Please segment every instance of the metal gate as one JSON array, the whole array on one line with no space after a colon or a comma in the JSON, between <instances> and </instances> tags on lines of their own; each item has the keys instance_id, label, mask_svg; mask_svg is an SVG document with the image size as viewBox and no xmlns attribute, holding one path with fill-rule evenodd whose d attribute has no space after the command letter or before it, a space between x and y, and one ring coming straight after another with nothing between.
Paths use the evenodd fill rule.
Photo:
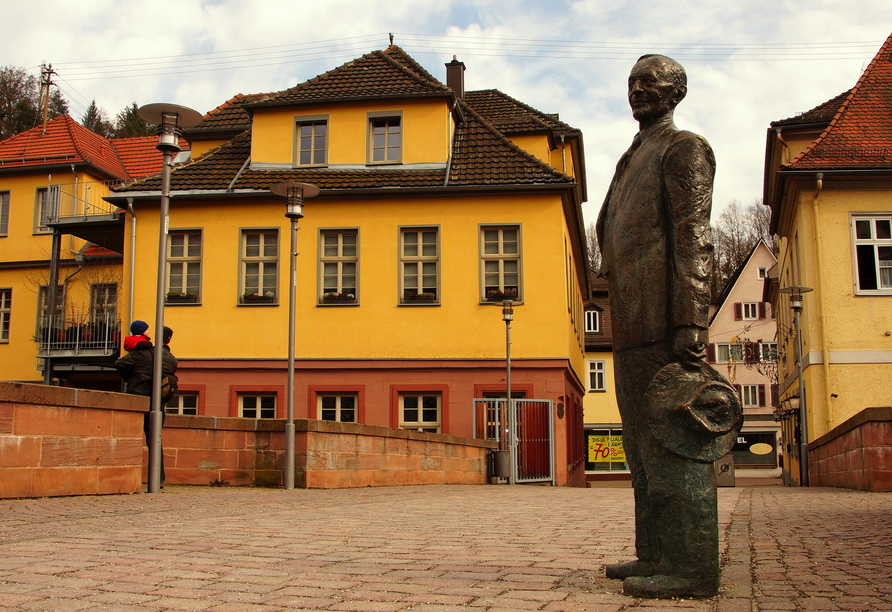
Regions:
<instances>
[{"instance_id":1,"label":"metal gate","mask_svg":"<svg viewBox=\"0 0 892 612\"><path fill-rule=\"evenodd\" d=\"M511 410L505 411L506 399L502 398L474 399L473 424L475 438L499 441L501 449L509 450L511 467L509 479L509 484L549 481L555 485L554 468L554 443L553 400L511 399ZM501 433L504 429L505 435L503 440Z\"/></svg>"}]
</instances>

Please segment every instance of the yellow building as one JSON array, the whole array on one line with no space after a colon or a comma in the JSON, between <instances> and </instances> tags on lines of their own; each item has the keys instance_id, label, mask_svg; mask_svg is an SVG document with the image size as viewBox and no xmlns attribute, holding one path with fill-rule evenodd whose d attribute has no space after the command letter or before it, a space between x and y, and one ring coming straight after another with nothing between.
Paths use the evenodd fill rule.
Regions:
<instances>
[{"instance_id":1,"label":"yellow building","mask_svg":"<svg viewBox=\"0 0 892 612\"><path fill-rule=\"evenodd\" d=\"M36 382L58 379L64 384L88 387L121 389L111 365L118 352L120 340L117 304L122 276L120 248L123 244L123 216L102 198L110 194L110 187L134 176L143 176L159 170L161 157L154 147L155 138L136 138L108 140L77 124L71 117L64 115L0 142L0 377L4 380ZM50 277L56 277L56 292L51 291ZM91 241L102 242L107 248L96 247Z\"/></svg>"},{"instance_id":2,"label":"yellow building","mask_svg":"<svg viewBox=\"0 0 892 612\"><path fill-rule=\"evenodd\" d=\"M892 373L892 104L887 93L892 89L891 36L851 90L798 117L773 123L769 130L766 158L765 202L772 207L772 228L780 237L779 262L772 272L768 293L778 315L780 404L775 415L782 420L786 481L791 484L831 485L876 490L892 490L892 461L888 452L892 431L888 406L892 403L892 389L884 382ZM801 298L791 303L791 292L802 291ZM801 340L801 360L797 360L797 344ZM798 333L794 313L800 311Z\"/></svg>"},{"instance_id":3,"label":"yellow building","mask_svg":"<svg viewBox=\"0 0 892 612\"><path fill-rule=\"evenodd\" d=\"M366 55L287 90L273 94L236 97L207 115L207 122L185 133L201 156L173 169L168 233L165 323L176 331L170 347L179 360L180 393L172 410L190 414L263 418L285 416L290 226L283 199L269 189L284 180L318 185L322 193L306 202L299 228L296 286L296 418L316 418L478 437L486 431L486 404L476 400L506 395L506 331L501 302L513 301L511 332L511 397L544 402L517 426L531 436L552 419L553 483L583 484L582 399L584 394L583 297L587 292L581 204L585 197L581 132L495 90L464 93L462 63L447 63L447 85L442 84L397 46ZM156 176L115 189L110 201L128 210L124 232L125 300L132 288L133 304L121 303L139 319L153 321L158 246L160 178ZM548 460L521 440L521 464Z\"/></svg>"}]
</instances>

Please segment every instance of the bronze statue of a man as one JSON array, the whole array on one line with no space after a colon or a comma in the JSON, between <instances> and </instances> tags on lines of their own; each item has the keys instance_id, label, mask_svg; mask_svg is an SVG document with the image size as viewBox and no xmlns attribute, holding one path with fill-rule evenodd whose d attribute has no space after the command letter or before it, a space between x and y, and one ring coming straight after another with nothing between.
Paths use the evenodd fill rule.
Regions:
<instances>
[{"instance_id":1,"label":"bronze statue of a man","mask_svg":"<svg viewBox=\"0 0 892 612\"><path fill-rule=\"evenodd\" d=\"M628 151L621 157L597 222L597 234L602 254L601 275L608 278L613 325L615 377L618 402L623 424L623 441L635 492L636 560L606 566L607 577L623 579L626 595L644 597L712 596L718 591L719 572L716 488L713 461L728 451L740 426L740 407L733 389L703 360L710 294L711 255L710 218L715 159L708 143L701 136L676 128L673 121L674 109L687 93L685 70L674 60L660 55L645 55L635 64L628 79L628 99L640 129Z\"/></svg>"}]
</instances>

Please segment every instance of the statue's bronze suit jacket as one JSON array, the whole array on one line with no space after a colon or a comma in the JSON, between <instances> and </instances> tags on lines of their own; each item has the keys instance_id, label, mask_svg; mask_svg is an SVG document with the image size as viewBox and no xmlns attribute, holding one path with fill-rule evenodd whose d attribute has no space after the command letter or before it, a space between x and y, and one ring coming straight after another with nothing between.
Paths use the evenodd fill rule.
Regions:
<instances>
[{"instance_id":1,"label":"statue's bronze suit jacket","mask_svg":"<svg viewBox=\"0 0 892 612\"><path fill-rule=\"evenodd\" d=\"M715 161L711 148L703 138L687 131L680 131L670 123L651 126L639 133L630 149L620 160L597 222L597 234L602 254L601 274L609 280L614 352L672 340L672 330L681 326L695 326L706 330L710 297L709 277L713 247L710 238L710 215Z\"/></svg>"}]
</instances>

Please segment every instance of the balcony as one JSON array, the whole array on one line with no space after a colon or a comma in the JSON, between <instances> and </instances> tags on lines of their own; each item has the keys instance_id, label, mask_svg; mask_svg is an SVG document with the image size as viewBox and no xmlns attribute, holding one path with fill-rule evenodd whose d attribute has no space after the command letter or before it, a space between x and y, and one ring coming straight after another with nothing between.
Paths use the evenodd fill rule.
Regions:
<instances>
[{"instance_id":1,"label":"balcony","mask_svg":"<svg viewBox=\"0 0 892 612\"><path fill-rule=\"evenodd\" d=\"M118 355L120 343L120 320L115 313L94 313L42 316L35 340L39 343L39 357L105 357Z\"/></svg>"},{"instance_id":2,"label":"balcony","mask_svg":"<svg viewBox=\"0 0 892 612\"><path fill-rule=\"evenodd\" d=\"M50 207L47 213L46 225L63 234L70 234L120 253L123 249L124 237L124 212L116 206L107 202L103 198L109 195L111 186L121 185L122 181L85 181L83 182L53 185L50 188Z\"/></svg>"}]
</instances>

